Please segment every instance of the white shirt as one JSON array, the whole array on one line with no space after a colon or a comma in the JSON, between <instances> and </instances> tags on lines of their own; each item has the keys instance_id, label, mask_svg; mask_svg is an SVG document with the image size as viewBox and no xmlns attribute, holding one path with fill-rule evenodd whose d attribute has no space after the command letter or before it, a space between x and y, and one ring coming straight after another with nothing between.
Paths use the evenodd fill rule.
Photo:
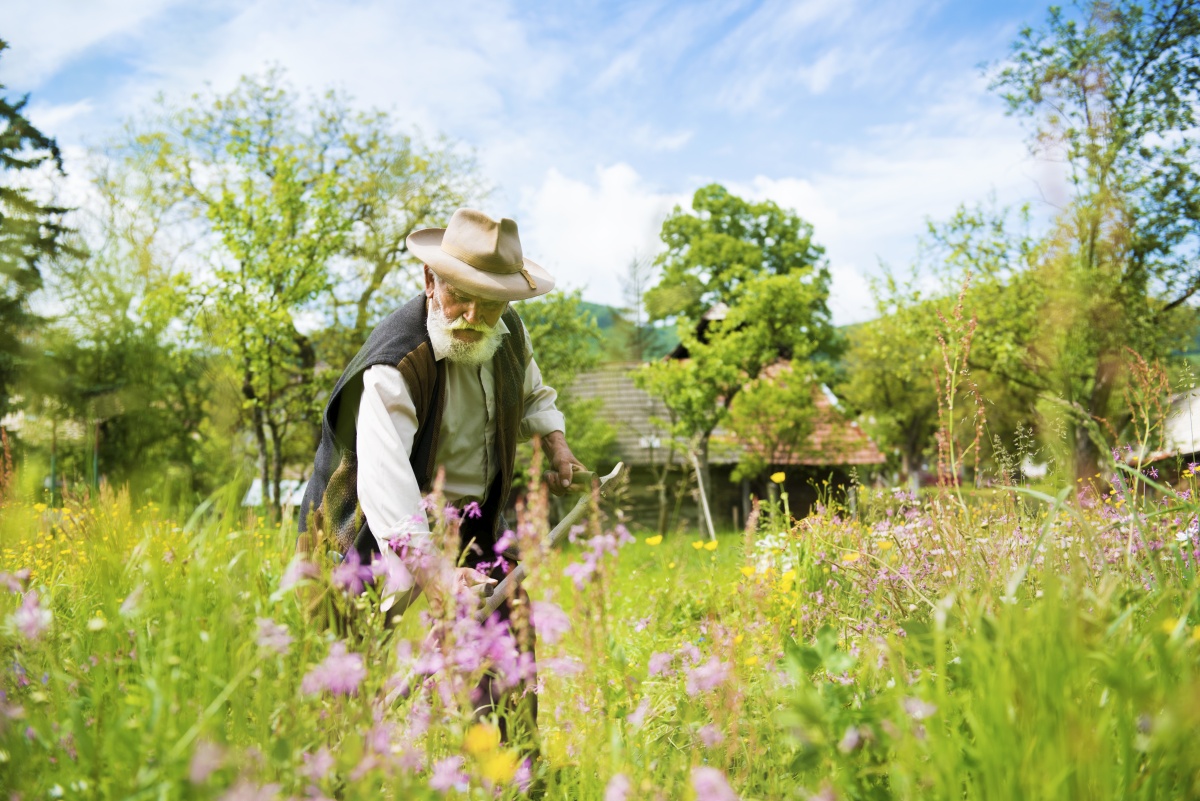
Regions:
<instances>
[{"instance_id":1,"label":"white shirt","mask_svg":"<svg viewBox=\"0 0 1200 801\"><path fill-rule=\"evenodd\" d=\"M387 550L386 540L396 531L408 531L417 535L429 533L428 522L421 505L422 495L409 460L418 426L415 405L403 377L393 365L374 365L363 373L363 392L357 416L358 496L364 515L383 552ZM444 493L448 502L471 496L483 499L499 468L494 450L496 423L494 380L491 361L480 366L446 362L446 394L435 464L445 469ZM524 377L524 414L518 434L522 441L557 430L565 432L565 419L555 406L557 392L544 384L525 330L527 365ZM504 337L511 333L502 318L497 325ZM434 347L435 360L443 361L446 355Z\"/></svg>"}]
</instances>

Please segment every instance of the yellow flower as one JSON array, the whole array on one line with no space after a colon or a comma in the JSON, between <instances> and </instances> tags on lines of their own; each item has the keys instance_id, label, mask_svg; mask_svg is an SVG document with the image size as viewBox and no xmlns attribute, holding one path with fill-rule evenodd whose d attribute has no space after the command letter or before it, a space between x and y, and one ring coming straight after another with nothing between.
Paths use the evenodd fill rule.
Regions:
<instances>
[{"instance_id":1,"label":"yellow flower","mask_svg":"<svg viewBox=\"0 0 1200 801\"><path fill-rule=\"evenodd\" d=\"M673 569L677 566L675 562L671 562L668 566L668 569Z\"/></svg>"},{"instance_id":2,"label":"yellow flower","mask_svg":"<svg viewBox=\"0 0 1200 801\"><path fill-rule=\"evenodd\" d=\"M516 754L510 750L505 750L494 754L483 760L480 769L481 776L496 785L504 785L512 781L518 767L518 760Z\"/></svg>"},{"instance_id":3,"label":"yellow flower","mask_svg":"<svg viewBox=\"0 0 1200 801\"><path fill-rule=\"evenodd\" d=\"M883 550L887 550L893 547L893 543L889 540L881 540L876 543L878 549Z\"/></svg>"},{"instance_id":4,"label":"yellow flower","mask_svg":"<svg viewBox=\"0 0 1200 801\"><path fill-rule=\"evenodd\" d=\"M741 571L744 576L749 577L753 576L756 572L756 567L749 565L741 567Z\"/></svg>"},{"instance_id":5,"label":"yellow flower","mask_svg":"<svg viewBox=\"0 0 1200 801\"><path fill-rule=\"evenodd\" d=\"M660 534L649 537L644 540L646 544L652 546L656 546L660 544L663 539L663 535Z\"/></svg>"},{"instance_id":6,"label":"yellow flower","mask_svg":"<svg viewBox=\"0 0 1200 801\"><path fill-rule=\"evenodd\" d=\"M709 541L703 545L704 549L708 551L715 551L718 546L718 541Z\"/></svg>"},{"instance_id":7,"label":"yellow flower","mask_svg":"<svg viewBox=\"0 0 1200 801\"><path fill-rule=\"evenodd\" d=\"M861 558L861 554L857 552L849 552L844 555L842 559L843 563L851 563L856 561Z\"/></svg>"},{"instance_id":8,"label":"yellow flower","mask_svg":"<svg viewBox=\"0 0 1200 801\"><path fill-rule=\"evenodd\" d=\"M1200 641L1200 626L1197 626L1192 629L1191 636L1192 641Z\"/></svg>"},{"instance_id":9,"label":"yellow flower","mask_svg":"<svg viewBox=\"0 0 1200 801\"><path fill-rule=\"evenodd\" d=\"M1180 620L1173 618L1166 618L1161 624L1161 630L1165 633L1169 635L1173 634Z\"/></svg>"},{"instance_id":10,"label":"yellow flower","mask_svg":"<svg viewBox=\"0 0 1200 801\"><path fill-rule=\"evenodd\" d=\"M699 550L705 546L704 541L702 540L692 541L692 547L697 550Z\"/></svg>"},{"instance_id":11,"label":"yellow flower","mask_svg":"<svg viewBox=\"0 0 1200 801\"><path fill-rule=\"evenodd\" d=\"M739 634L735 636L733 641L735 645L740 644L744 639L744 634Z\"/></svg>"},{"instance_id":12,"label":"yellow flower","mask_svg":"<svg viewBox=\"0 0 1200 801\"><path fill-rule=\"evenodd\" d=\"M782 484L785 480L786 477L784 472L776 472L771 475L770 478L771 481L777 484Z\"/></svg>"},{"instance_id":13,"label":"yellow flower","mask_svg":"<svg viewBox=\"0 0 1200 801\"><path fill-rule=\"evenodd\" d=\"M500 746L500 732L496 727L485 723L477 723L469 729L464 740L464 748L470 755L477 756L494 751Z\"/></svg>"},{"instance_id":14,"label":"yellow flower","mask_svg":"<svg viewBox=\"0 0 1200 801\"><path fill-rule=\"evenodd\" d=\"M42 503L36 503L32 506L34 510L39 513L45 512L48 508L46 504Z\"/></svg>"},{"instance_id":15,"label":"yellow flower","mask_svg":"<svg viewBox=\"0 0 1200 801\"><path fill-rule=\"evenodd\" d=\"M788 582L793 581L796 576L796 572L794 569L790 569L781 574L781 581Z\"/></svg>"},{"instance_id":16,"label":"yellow flower","mask_svg":"<svg viewBox=\"0 0 1200 801\"><path fill-rule=\"evenodd\" d=\"M758 663L758 655L747 657L744 661L745 666L752 666Z\"/></svg>"}]
</instances>

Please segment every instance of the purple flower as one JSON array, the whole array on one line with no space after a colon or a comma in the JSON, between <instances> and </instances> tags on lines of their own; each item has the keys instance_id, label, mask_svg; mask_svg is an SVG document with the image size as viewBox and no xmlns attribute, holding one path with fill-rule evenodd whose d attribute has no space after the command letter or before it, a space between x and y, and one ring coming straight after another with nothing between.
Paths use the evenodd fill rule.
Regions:
<instances>
[{"instance_id":1,"label":"purple flower","mask_svg":"<svg viewBox=\"0 0 1200 801\"><path fill-rule=\"evenodd\" d=\"M333 767L335 762L327 748L323 746L316 754L303 754L304 765L300 772L312 781L319 781L325 778Z\"/></svg>"},{"instance_id":2,"label":"purple flower","mask_svg":"<svg viewBox=\"0 0 1200 801\"><path fill-rule=\"evenodd\" d=\"M277 798L280 785L274 783L261 786L257 786L246 779L242 779L220 797L219 801L273 801Z\"/></svg>"},{"instance_id":3,"label":"purple flower","mask_svg":"<svg viewBox=\"0 0 1200 801\"><path fill-rule=\"evenodd\" d=\"M399 555L391 549L386 549L371 561L372 577L384 576L384 582L381 592L381 597L386 598L395 594L406 592L413 587L415 580Z\"/></svg>"},{"instance_id":4,"label":"purple flower","mask_svg":"<svg viewBox=\"0 0 1200 801\"><path fill-rule=\"evenodd\" d=\"M700 728L697 732L698 736L705 746L711 748L722 743L725 739L724 735L715 725L710 723Z\"/></svg>"},{"instance_id":5,"label":"purple flower","mask_svg":"<svg viewBox=\"0 0 1200 801\"><path fill-rule=\"evenodd\" d=\"M538 667L544 671L564 677L568 677L576 675L582 672L584 666L580 660L574 657L566 656L560 657L546 658L539 660Z\"/></svg>"},{"instance_id":6,"label":"purple flower","mask_svg":"<svg viewBox=\"0 0 1200 801\"><path fill-rule=\"evenodd\" d=\"M712 656L708 662L687 672L686 683L686 689L689 694L695 694L701 692L707 692L717 688L729 678L731 667L729 663L720 661L718 657Z\"/></svg>"},{"instance_id":7,"label":"purple flower","mask_svg":"<svg viewBox=\"0 0 1200 801\"><path fill-rule=\"evenodd\" d=\"M618 773L611 778L606 787L604 797L604 801L626 801L632 789L632 784L630 779L624 774Z\"/></svg>"},{"instance_id":8,"label":"purple flower","mask_svg":"<svg viewBox=\"0 0 1200 801\"><path fill-rule=\"evenodd\" d=\"M356 693L359 686L366 676L366 671L361 654L347 652L345 642L334 642L326 659L311 670L303 678L301 688L305 694L314 694L326 690L335 694L349 695Z\"/></svg>"},{"instance_id":9,"label":"purple flower","mask_svg":"<svg viewBox=\"0 0 1200 801\"><path fill-rule=\"evenodd\" d=\"M531 611L531 622L539 637L548 644L553 644L559 641L562 637L571 627L570 619L558 605L548 601L533 601Z\"/></svg>"},{"instance_id":10,"label":"purple flower","mask_svg":"<svg viewBox=\"0 0 1200 801\"><path fill-rule=\"evenodd\" d=\"M220 767L224 758L224 750L219 746L208 741L202 740L197 745L189 764L189 781L193 784L197 785L205 783L210 775Z\"/></svg>"},{"instance_id":11,"label":"purple flower","mask_svg":"<svg viewBox=\"0 0 1200 801\"><path fill-rule=\"evenodd\" d=\"M493 549L496 554L501 554L516 543L516 534L511 530L506 530L495 544Z\"/></svg>"},{"instance_id":12,"label":"purple flower","mask_svg":"<svg viewBox=\"0 0 1200 801\"><path fill-rule=\"evenodd\" d=\"M635 730L641 728L644 724L645 718L649 711L650 705L648 698L644 697L637 708L626 717L627 721Z\"/></svg>"},{"instance_id":13,"label":"purple flower","mask_svg":"<svg viewBox=\"0 0 1200 801\"><path fill-rule=\"evenodd\" d=\"M460 511L454 506L447 504L443 510L443 514L446 521L456 521L460 519L461 515Z\"/></svg>"},{"instance_id":14,"label":"purple flower","mask_svg":"<svg viewBox=\"0 0 1200 801\"><path fill-rule=\"evenodd\" d=\"M434 764L429 781L429 785L432 789L445 793L452 789L464 792L469 788L469 778L463 770L463 756L452 756L441 760Z\"/></svg>"},{"instance_id":15,"label":"purple flower","mask_svg":"<svg viewBox=\"0 0 1200 801\"><path fill-rule=\"evenodd\" d=\"M317 577L320 573L316 566L302 557L296 557L289 565L281 579L279 590L281 592L288 590L300 583L304 579Z\"/></svg>"},{"instance_id":16,"label":"purple flower","mask_svg":"<svg viewBox=\"0 0 1200 801\"><path fill-rule=\"evenodd\" d=\"M12 593L19 593L22 591L24 582L28 580L30 573L29 568L19 570L14 574L10 574L6 572L0 572L0 585Z\"/></svg>"},{"instance_id":17,"label":"purple flower","mask_svg":"<svg viewBox=\"0 0 1200 801\"><path fill-rule=\"evenodd\" d=\"M270 650L282 655L286 655L293 640L286 626L277 624L270 619L259 617L256 622L258 628L257 635L257 643L259 647Z\"/></svg>"},{"instance_id":18,"label":"purple flower","mask_svg":"<svg viewBox=\"0 0 1200 801\"><path fill-rule=\"evenodd\" d=\"M692 786L696 793L696 801L739 801L738 797L729 786L724 775L720 770L710 767L697 767L692 769L691 776Z\"/></svg>"},{"instance_id":19,"label":"purple flower","mask_svg":"<svg viewBox=\"0 0 1200 801\"><path fill-rule=\"evenodd\" d=\"M635 622L634 628L635 632L642 632L648 627L652 619L649 615Z\"/></svg>"},{"instance_id":20,"label":"purple flower","mask_svg":"<svg viewBox=\"0 0 1200 801\"><path fill-rule=\"evenodd\" d=\"M846 730L843 737L838 744L837 749L843 753L849 753L855 750L860 744L862 739L861 734L856 726L849 726Z\"/></svg>"},{"instance_id":21,"label":"purple flower","mask_svg":"<svg viewBox=\"0 0 1200 801\"><path fill-rule=\"evenodd\" d=\"M1157 479L1160 476L1156 468L1152 466L1148 470L1148 474L1153 478Z\"/></svg>"},{"instance_id":22,"label":"purple flower","mask_svg":"<svg viewBox=\"0 0 1200 801\"><path fill-rule=\"evenodd\" d=\"M674 655L668 652L654 652L650 657L648 663L648 675L652 677L660 675L671 675L668 672L674 659Z\"/></svg>"},{"instance_id":23,"label":"purple flower","mask_svg":"<svg viewBox=\"0 0 1200 801\"><path fill-rule=\"evenodd\" d=\"M513 777L512 782L518 789L523 794L527 792L532 782L532 764L530 758L525 758L519 765Z\"/></svg>"},{"instance_id":24,"label":"purple flower","mask_svg":"<svg viewBox=\"0 0 1200 801\"><path fill-rule=\"evenodd\" d=\"M345 590L352 595L361 594L364 588L364 583L373 579L375 574L370 565L362 565L361 558L356 549L351 548L344 560L333 569L331 578L334 585Z\"/></svg>"},{"instance_id":25,"label":"purple flower","mask_svg":"<svg viewBox=\"0 0 1200 801\"><path fill-rule=\"evenodd\" d=\"M481 518L482 512L479 503L476 501L472 501L465 506L462 513L468 518L472 518L476 519Z\"/></svg>"},{"instance_id":26,"label":"purple flower","mask_svg":"<svg viewBox=\"0 0 1200 801\"><path fill-rule=\"evenodd\" d=\"M40 597L36 591L31 590L24 593L21 606L12 614L10 619L17 629L29 640L36 640L50 625L53 616L50 609L42 607Z\"/></svg>"},{"instance_id":27,"label":"purple flower","mask_svg":"<svg viewBox=\"0 0 1200 801\"><path fill-rule=\"evenodd\" d=\"M926 719L936 713L937 709L936 705L918 698L912 697L904 698L903 705L904 709L914 721L918 721Z\"/></svg>"}]
</instances>

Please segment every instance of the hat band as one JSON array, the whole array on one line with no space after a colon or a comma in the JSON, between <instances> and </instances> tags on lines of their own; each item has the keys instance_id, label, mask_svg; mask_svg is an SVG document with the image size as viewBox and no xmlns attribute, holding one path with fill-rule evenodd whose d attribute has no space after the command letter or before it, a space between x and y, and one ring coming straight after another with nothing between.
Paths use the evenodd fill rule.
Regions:
<instances>
[{"instance_id":1,"label":"hat band","mask_svg":"<svg viewBox=\"0 0 1200 801\"><path fill-rule=\"evenodd\" d=\"M519 272L525 279L531 291L537 291L537 285L522 262L496 265L490 264L474 255L462 250L443 240L440 246L442 251L474 268L493 274L513 275Z\"/></svg>"}]
</instances>

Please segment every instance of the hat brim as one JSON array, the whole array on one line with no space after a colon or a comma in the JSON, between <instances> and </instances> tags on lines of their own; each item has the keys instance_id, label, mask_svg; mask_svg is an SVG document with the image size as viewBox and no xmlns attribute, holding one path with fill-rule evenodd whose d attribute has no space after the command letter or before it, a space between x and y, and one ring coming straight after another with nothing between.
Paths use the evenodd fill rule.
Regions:
<instances>
[{"instance_id":1,"label":"hat brim","mask_svg":"<svg viewBox=\"0 0 1200 801\"><path fill-rule=\"evenodd\" d=\"M537 286L533 289L521 273L505 274L491 273L474 267L444 252L440 246L446 229L436 228L416 231L410 234L406 241L409 251L426 265L439 277L461 291L487 299L511 301L528 299L548 293L554 288L555 280L541 266L528 259L523 259L526 270Z\"/></svg>"}]
</instances>

